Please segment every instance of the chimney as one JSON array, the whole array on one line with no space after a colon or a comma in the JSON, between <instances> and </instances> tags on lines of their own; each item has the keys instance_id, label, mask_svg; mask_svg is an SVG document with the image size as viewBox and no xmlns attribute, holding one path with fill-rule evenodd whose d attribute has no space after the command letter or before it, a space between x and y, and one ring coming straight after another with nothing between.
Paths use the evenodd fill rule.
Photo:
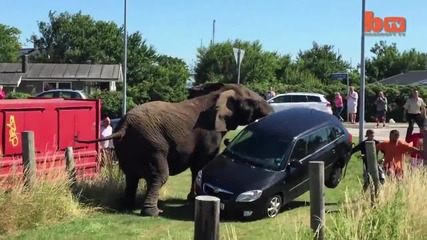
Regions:
<instances>
[{"instance_id":1,"label":"chimney","mask_svg":"<svg viewBox=\"0 0 427 240\"><path fill-rule=\"evenodd\" d=\"M22 73L26 73L27 72L28 62L28 55L24 54L26 55L23 55L21 56L22 60Z\"/></svg>"}]
</instances>

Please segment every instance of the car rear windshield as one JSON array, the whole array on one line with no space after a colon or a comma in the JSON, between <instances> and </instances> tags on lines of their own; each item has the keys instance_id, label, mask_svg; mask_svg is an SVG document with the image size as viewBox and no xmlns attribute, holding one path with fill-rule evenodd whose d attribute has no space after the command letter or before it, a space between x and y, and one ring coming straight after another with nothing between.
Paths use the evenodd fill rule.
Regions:
<instances>
[{"instance_id":1,"label":"car rear windshield","mask_svg":"<svg viewBox=\"0 0 427 240\"><path fill-rule=\"evenodd\" d=\"M292 139L288 137L283 137L257 130L247 129L243 129L230 143L226 149L226 154L228 153L252 165L271 170L279 170L282 164L284 157L291 145Z\"/></svg>"}]
</instances>

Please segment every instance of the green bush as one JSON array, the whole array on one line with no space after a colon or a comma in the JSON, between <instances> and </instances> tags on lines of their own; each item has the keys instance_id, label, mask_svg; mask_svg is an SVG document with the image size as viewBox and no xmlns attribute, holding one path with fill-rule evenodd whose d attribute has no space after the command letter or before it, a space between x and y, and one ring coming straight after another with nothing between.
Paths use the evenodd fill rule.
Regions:
<instances>
[{"instance_id":1,"label":"green bush","mask_svg":"<svg viewBox=\"0 0 427 240\"><path fill-rule=\"evenodd\" d=\"M419 91L421 97L427 102L427 89L419 86L387 85L376 83L366 85L365 96L365 118L368 122L374 120L375 112L375 100L377 97L379 91L383 91L388 100L388 108L387 119L393 118L397 122L403 122L403 106L405 102L411 95L411 90L415 88ZM340 92L342 96L346 96L346 84L338 83L325 85L318 83L314 83L310 84L304 83L292 85L278 84L273 84L266 82L254 83L246 85L250 88L261 95L263 95L270 85L274 87L277 94L289 92L314 92L322 94L333 104L334 97L336 92ZM360 90L358 86L354 88L358 92L360 98ZM344 119L347 113L343 111L342 116Z\"/></svg>"},{"instance_id":2,"label":"green bush","mask_svg":"<svg viewBox=\"0 0 427 240\"><path fill-rule=\"evenodd\" d=\"M19 92L15 92L11 91L12 92L8 92L6 96L6 99L26 99L31 96L31 94Z\"/></svg>"},{"instance_id":3,"label":"green bush","mask_svg":"<svg viewBox=\"0 0 427 240\"><path fill-rule=\"evenodd\" d=\"M121 115L122 105L123 96L122 92L99 91L98 91L90 95L90 99L91 98L101 99L101 107L102 105L101 116L103 118L107 117L114 118L120 118L122 114ZM128 111L136 105L131 97L127 97L127 111Z\"/></svg>"}]
</instances>

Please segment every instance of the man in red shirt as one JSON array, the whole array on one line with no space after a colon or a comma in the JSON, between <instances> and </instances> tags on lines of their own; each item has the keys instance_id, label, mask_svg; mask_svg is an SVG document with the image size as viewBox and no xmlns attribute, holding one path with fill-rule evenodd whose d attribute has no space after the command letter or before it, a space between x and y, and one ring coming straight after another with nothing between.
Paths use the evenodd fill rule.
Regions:
<instances>
[{"instance_id":1,"label":"man in red shirt","mask_svg":"<svg viewBox=\"0 0 427 240\"><path fill-rule=\"evenodd\" d=\"M420 128L420 133L415 133L409 136L406 140L408 143L412 143L412 146L417 148L421 150L423 150L423 133L426 131L421 129ZM422 155L417 152L412 152L411 155L411 166L414 167L420 167L424 165L424 160Z\"/></svg>"}]
</instances>

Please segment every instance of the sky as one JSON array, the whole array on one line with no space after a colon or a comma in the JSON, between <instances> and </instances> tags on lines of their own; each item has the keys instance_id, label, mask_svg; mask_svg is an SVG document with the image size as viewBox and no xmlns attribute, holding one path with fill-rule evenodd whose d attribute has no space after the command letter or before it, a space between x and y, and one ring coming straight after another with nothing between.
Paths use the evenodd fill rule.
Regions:
<instances>
[{"instance_id":1,"label":"sky","mask_svg":"<svg viewBox=\"0 0 427 240\"><path fill-rule=\"evenodd\" d=\"M140 31L149 44L154 46L159 53L166 54L184 59L190 65L196 61L196 49L202 45L207 46L212 38L212 26L215 19L215 42L238 39L253 41L258 39L265 49L283 54L291 54L294 58L299 50L310 49L313 41L322 44L329 44L355 67L360 61L362 0L329 0L325 1L313 0L288 1L282 0L181 0L161 0L153 1L127 0L127 27L129 33ZM37 21L47 21L49 10L74 13L81 11L97 20L114 21L119 25L123 24L124 0L26 0L17 1L11 0L0 0L2 8L0 15L0 23L16 27L22 31L21 42L29 48L33 45L25 41L34 33L38 34ZM383 40L389 43L395 42L401 51L415 48L420 51L427 52L427 0L411 0L405 3L400 0L366 0L366 11L374 11L375 16L381 17L396 16L406 18L407 24L406 36L365 36L365 55L370 58L369 49L378 41Z\"/></svg>"}]
</instances>

